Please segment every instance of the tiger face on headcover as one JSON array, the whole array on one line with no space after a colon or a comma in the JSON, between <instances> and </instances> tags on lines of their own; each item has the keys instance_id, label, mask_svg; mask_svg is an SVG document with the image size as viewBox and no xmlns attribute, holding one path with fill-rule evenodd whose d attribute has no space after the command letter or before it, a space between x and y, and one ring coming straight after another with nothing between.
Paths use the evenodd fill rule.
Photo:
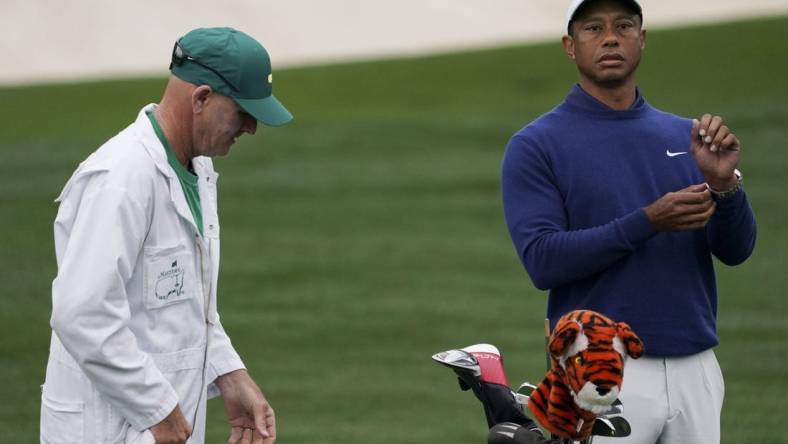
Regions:
<instances>
[{"instance_id":1,"label":"tiger face on headcover","mask_svg":"<svg viewBox=\"0 0 788 444\"><path fill-rule=\"evenodd\" d=\"M559 320L550 337L548 350L552 364L544 379L530 396L528 407L540 424L554 435L579 441L590 436L594 421L598 415L606 411L616 399L622 387L624 363L627 357L639 358L644 350L642 342L626 323L617 323L599 313L589 310L578 310L567 313Z\"/></svg>"}]
</instances>

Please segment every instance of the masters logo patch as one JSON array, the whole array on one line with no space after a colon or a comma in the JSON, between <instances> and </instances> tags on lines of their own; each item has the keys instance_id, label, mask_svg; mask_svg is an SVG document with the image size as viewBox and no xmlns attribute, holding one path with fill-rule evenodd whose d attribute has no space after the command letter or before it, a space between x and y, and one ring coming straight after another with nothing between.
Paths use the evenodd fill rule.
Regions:
<instances>
[{"instance_id":1,"label":"masters logo patch","mask_svg":"<svg viewBox=\"0 0 788 444\"><path fill-rule=\"evenodd\" d=\"M157 278L155 288L155 295L157 299L166 301L171 297L180 297L183 293L183 285L185 272L183 268L178 267L178 263L176 259L172 264L169 270L160 272Z\"/></svg>"},{"instance_id":2,"label":"masters logo patch","mask_svg":"<svg viewBox=\"0 0 788 444\"><path fill-rule=\"evenodd\" d=\"M193 287L195 278L193 261L193 257L186 252L181 246L174 248L146 248L146 258L144 266L144 303L147 309L155 309L164 307L174 303L190 299L194 291Z\"/></svg>"}]
</instances>

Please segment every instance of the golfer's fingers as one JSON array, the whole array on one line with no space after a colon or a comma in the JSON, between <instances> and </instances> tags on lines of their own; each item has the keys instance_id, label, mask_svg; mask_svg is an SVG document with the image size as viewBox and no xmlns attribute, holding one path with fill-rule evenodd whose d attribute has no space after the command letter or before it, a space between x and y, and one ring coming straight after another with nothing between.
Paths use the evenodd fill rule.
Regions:
<instances>
[{"instance_id":1,"label":"golfer's fingers","mask_svg":"<svg viewBox=\"0 0 788 444\"><path fill-rule=\"evenodd\" d=\"M678 214L685 216L690 217L697 215L701 215L707 212L717 204L712 200L699 203L687 204L683 204L678 207Z\"/></svg>"},{"instance_id":2,"label":"golfer's fingers","mask_svg":"<svg viewBox=\"0 0 788 444\"><path fill-rule=\"evenodd\" d=\"M704 143L710 145L715 138L719 130L723 125L721 117L717 116L713 116L706 130L706 134L704 138Z\"/></svg>"},{"instance_id":3,"label":"golfer's fingers","mask_svg":"<svg viewBox=\"0 0 788 444\"><path fill-rule=\"evenodd\" d=\"M740 143L737 137L733 133L729 133L725 138L721 140L720 145L719 144L721 150L732 151L739 151L741 147L740 148Z\"/></svg>"},{"instance_id":4,"label":"golfer's fingers","mask_svg":"<svg viewBox=\"0 0 788 444\"><path fill-rule=\"evenodd\" d=\"M700 138L703 139L708 135L708 128L710 123L712 119L712 114L704 114L699 121L699 129L698 133Z\"/></svg>"},{"instance_id":5,"label":"golfer's fingers","mask_svg":"<svg viewBox=\"0 0 788 444\"><path fill-rule=\"evenodd\" d=\"M704 227L708 222L716 209L716 204L712 204L709 208L702 212L685 216L682 219L681 223L679 224L682 229L695 229Z\"/></svg>"},{"instance_id":6,"label":"golfer's fingers","mask_svg":"<svg viewBox=\"0 0 788 444\"><path fill-rule=\"evenodd\" d=\"M689 186L682 189L675 193L698 193L707 190L707 186L703 183L699 184L694 184Z\"/></svg>"},{"instance_id":7,"label":"golfer's fingers","mask_svg":"<svg viewBox=\"0 0 788 444\"><path fill-rule=\"evenodd\" d=\"M705 202L711 201L711 195L705 184L698 186L703 188L695 188L695 191L681 192L672 193L672 199L674 203L678 205L687 204L701 204Z\"/></svg>"},{"instance_id":8,"label":"golfer's fingers","mask_svg":"<svg viewBox=\"0 0 788 444\"><path fill-rule=\"evenodd\" d=\"M675 224L681 226L698 222L710 216L709 210L713 211L714 204L710 205L681 206L673 214L673 219Z\"/></svg>"},{"instance_id":9,"label":"golfer's fingers","mask_svg":"<svg viewBox=\"0 0 788 444\"><path fill-rule=\"evenodd\" d=\"M693 214L703 219L707 219L711 217L716 209L716 202L712 201L703 204L698 206L698 212Z\"/></svg>"},{"instance_id":10,"label":"golfer's fingers","mask_svg":"<svg viewBox=\"0 0 788 444\"><path fill-rule=\"evenodd\" d=\"M723 139L729 135L730 131L728 127L724 125L721 125L713 137L710 148L711 152L716 152L721 146Z\"/></svg>"}]
</instances>

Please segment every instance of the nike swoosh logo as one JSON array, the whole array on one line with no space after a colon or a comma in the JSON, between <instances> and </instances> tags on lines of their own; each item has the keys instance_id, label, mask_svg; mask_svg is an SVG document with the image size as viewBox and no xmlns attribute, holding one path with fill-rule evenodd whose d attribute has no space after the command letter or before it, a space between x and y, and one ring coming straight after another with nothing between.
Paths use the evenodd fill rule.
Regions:
<instances>
[{"instance_id":1,"label":"nike swoosh logo","mask_svg":"<svg viewBox=\"0 0 788 444\"><path fill-rule=\"evenodd\" d=\"M666 155L669 157L675 157L681 155L689 153L687 152L672 152L668 149L667 151L666 149Z\"/></svg>"}]
</instances>

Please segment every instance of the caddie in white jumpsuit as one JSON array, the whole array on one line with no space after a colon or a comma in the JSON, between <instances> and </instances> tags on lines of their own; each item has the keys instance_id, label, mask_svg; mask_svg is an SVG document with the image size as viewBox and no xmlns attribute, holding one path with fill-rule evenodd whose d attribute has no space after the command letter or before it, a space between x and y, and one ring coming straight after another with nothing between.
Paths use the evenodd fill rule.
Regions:
<instances>
[{"instance_id":1,"label":"caddie in white jumpsuit","mask_svg":"<svg viewBox=\"0 0 788 444\"><path fill-rule=\"evenodd\" d=\"M271 62L264 48L250 36L230 28L204 28L191 31L176 43L171 66L172 75L159 105L151 104L141 110L135 121L82 162L62 191L54 229L58 273L52 288L53 305L51 346L42 396L40 435L41 443L204 443L207 398L223 395L231 430L230 442L274 443L275 434L274 412L255 383L251 380L219 320L216 303L219 262L219 225L216 200L216 178L210 157L226 154L240 134L255 132L257 121L274 126L285 124L293 118L272 94Z\"/></svg>"}]
</instances>

